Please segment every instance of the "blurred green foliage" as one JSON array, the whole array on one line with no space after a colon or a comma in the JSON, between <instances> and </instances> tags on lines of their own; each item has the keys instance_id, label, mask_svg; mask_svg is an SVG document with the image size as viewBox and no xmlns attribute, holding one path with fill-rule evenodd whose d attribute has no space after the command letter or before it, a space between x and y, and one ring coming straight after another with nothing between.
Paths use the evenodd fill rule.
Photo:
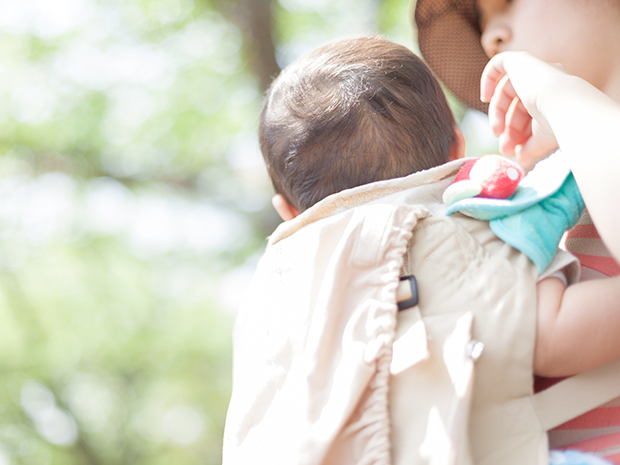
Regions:
<instances>
[{"instance_id":1,"label":"blurred green foliage","mask_svg":"<svg viewBox=\"0 0 620 465\"><path fill-rule=\"evenodd\" d=\"M236 305L267 236L278 223L269 201L271 192L256 142L256 126L263 92L249 62L252 55L236 13L248 0L32 0L0 3L0 337L0 464L220 464L223 427L231 385L231 334ZM277 63L282 66L309 49L335 37L380 33L414 49L404 0L272 0L272 35Z\"/></svg>"}]
</instances>

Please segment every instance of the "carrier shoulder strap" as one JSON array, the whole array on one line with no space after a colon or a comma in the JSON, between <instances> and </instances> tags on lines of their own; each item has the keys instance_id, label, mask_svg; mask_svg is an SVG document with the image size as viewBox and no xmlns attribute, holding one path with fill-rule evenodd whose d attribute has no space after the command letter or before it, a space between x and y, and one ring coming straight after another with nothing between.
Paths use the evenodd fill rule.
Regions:
<instances>
[{"instance_id":1,"label":"carrier shoulder strap","mask_svg":"<svg viewBox=\"0 0 620 465\"><path fill-rule=\"evenodd\" d=\"M620 396L620 358L600 367L568 378L543 391L531 396L531 402L544 429L549 430L614 399Z\"/></svg>"}]
</instances>

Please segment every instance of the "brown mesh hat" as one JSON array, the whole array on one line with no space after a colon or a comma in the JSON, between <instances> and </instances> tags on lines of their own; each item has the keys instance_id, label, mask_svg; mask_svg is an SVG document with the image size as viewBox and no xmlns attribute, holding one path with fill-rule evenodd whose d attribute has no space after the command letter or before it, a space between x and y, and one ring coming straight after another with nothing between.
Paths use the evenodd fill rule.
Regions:
<instances>
[{"instance_id":1,"label":"brown mesh hat","mask_svg":"<svg viewBox=\"0 0 620 465\"><path fill-rule=\"evenodd\" d=\"M486 113L489 105L480 101L480 78L484 67L488 61L480 43L481 31L478 22L476 8L476 0L416 0L412 0L410 7L418 33L418 42L421 53L428 65L452 93L470 107Z\"/></svg>"}]
</instances>

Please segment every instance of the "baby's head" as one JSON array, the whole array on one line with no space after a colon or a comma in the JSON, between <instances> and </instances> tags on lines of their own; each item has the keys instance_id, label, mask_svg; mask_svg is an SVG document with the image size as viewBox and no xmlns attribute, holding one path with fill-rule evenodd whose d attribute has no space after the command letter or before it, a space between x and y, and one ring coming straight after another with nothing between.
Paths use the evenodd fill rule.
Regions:
<instances>
[{"instance_id":1,"label":"baby's head","mask_svg":"<svg viewBox=\"0 0 620 465\"><path fill-rule=\"evenodd\" d=\"M287 67L272 84L267 94L260 120L259 134L261 149L275 189L295 209L302 211L331 194L350 188L380 180L400 177L443 164L456 156L455 151L460 142L453 116L440 85L425 64L407 48L380 38L370 37L336 41L323 46L302 56Z\"/></svg>"}]
</instances>

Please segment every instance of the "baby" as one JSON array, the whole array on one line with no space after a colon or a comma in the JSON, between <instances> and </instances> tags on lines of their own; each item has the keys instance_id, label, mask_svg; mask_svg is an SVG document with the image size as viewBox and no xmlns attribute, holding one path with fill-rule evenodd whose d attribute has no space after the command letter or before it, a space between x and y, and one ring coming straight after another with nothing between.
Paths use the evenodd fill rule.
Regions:
<instances>
[{"instance_id":1,"label":"baby","mask_svg":"<svg viewBox=\"0 0 620 465\"><path fill-rule=\"evenodd\" d=\"M269 89L260 121L260 144L276 193L273 205L284 220L290 220L328 195L360 185L408 175L464 156L465 143L437 82L422 61L406 48L378 38L366 38L329 44L305 55L286 68ZM558 279L543 280L538 285L538 322L534 370L536 374L548 376L570 375L599 366L620 356L620 345L616 344L620 326L620 278L584 283L567 287Z\"/></svg>"},{"instance_id":2,"label":"baby","mask_svg":"<svg viewBox=\"0 0 620 465\"><path fill-rule=\"evenodd\" d=\"M407 48L375 37L337 41L314 50L289 65L272 84L266 96L259 129L261 149L276 192L272 203L285 222L275 231L257 270L247 305L240 312L235 329L233 394L227 420L224 453L225 463L242 463L257 454L273 463L358 463L360 457L380 453L366 434L389 434L386 427L363 428L360 424L378 416L367 412L377 408L375 381L360 382L368 374L369 354L340 363L332 361L365 344L349 345L351 336L373 338L376 331L387 331L381 344L389 344L389 323L375 327L376 312L368 315L366 325L355 325L379 297L360 298L373 292L366 274L374 271L370 264L392 254L381 251L405 225L374 235L368 232L380 227L372 216L365 225L364 206L413 205L428 209L430 217L420 216L404 260L405 271L411 270L418 280L420 302L414 309L426 323L431 357L427 363L438 363L431 351L441 338L433 333L441 319L451 327L457 309L474 312L473 336L485 344L485 352L478 362L472 408L486 411L471 424L488 415L484 401L496 402L496 396L513 399L518 388L525 396L531 390L532 372L548 376L570 375L596 367L620 356L620 347L615 344L620 326L620 278L565 286L564 280L553 277L541 279L527 258L495 237L484 222L458 215L444 217L440 196L464 161L465 145L440 86L426 65ZM332 229L340 213L360 210L359 241L350 249L342 228ZM402 452L398 447L418 447L421 441L410 428L393 441L395 458ZM323 318L349 314L348 301L357 302L352 319L328 324ZM491 457L491 452L473 447L476 461ZM348 379L362 385L350 386L342 380L357 369L365 374ZM364 354L378 353L368 341ZM395 436L400 426L392 412ZM338 304L324 311L331 298ZM453 244L449 257L444 245ZM513 440L505 434L497 442ZM323 288L338 284L338 288L327 291ZM585 301L590 311L582 312ZM376 379L383 369L377 366Z\"/></svg>"}]
</instances>

